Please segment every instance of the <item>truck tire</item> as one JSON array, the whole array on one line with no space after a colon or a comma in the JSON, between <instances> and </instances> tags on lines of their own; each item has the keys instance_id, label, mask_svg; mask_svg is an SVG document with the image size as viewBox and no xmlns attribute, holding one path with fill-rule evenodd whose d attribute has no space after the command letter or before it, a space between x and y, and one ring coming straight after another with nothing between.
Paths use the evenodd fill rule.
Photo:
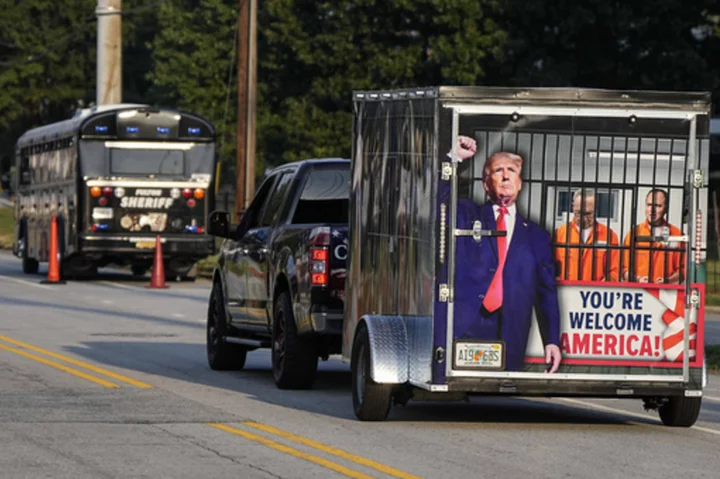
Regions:
<instances>
[{"instance_id":1,"label":"truck tire","mask_svg":"<svg viewBox=\"0 0 720 479\"><path fill-rule=\"evenodd\" d=\"M272 350L272 368L274 381L279 389L310 389L315 381L318 364L318 352L314 338L303 337L298 335L289 295L283 291L275 301L274 309L271 346Z\"/></svg>"},{"instance_id":2,"label":"truck tire","mask_svg":"<svg viewBox=\"0 0 720 479\"><path fill-rule=\"evenodd\" d=\"M352 394L354 412L357 418L363 421L382 421L387 418L391 405L393 384L380 384L373 381L370 375L370 359L371 347L367 327L363 324L358 328L353 345L351 360Z\"/></svg>"},{"instance_id":3,"label":"truck tire","mask_svg":"<svg viewBox=\"0 0 720 479\"><path fill-rule=\"evenodd\" d=\"M206 350L209 367L214 370L241 370L245 364L247 353L247 349L240 345L229 343L225 341L226 329L225 321L226 321L224 297L223 298L222 288L219 283L214 283L210 298L208 310L206 334Z\"/></svg>"},{"instance_id":4,"label":"truck tire","mask_svg":"<svg viewBox=\"0 0 720 479\"><path fill-rule=\"evenodd\" d=\"M666 403L659 407L659 415L664 425L674 427L690 427L697 421L701 407L701 397L670 396Z\"/></svg>"}]
</instances>

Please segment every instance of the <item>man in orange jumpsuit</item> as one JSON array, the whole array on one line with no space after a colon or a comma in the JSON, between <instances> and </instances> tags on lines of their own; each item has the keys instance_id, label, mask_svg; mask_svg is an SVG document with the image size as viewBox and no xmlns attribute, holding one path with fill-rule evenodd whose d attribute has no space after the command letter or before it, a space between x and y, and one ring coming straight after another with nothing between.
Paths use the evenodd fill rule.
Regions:
<instances>
[{"instance_id":1,"label":"man in orange jumpsuit","mask_svg":"<svg viewBox=\"0 0 720 479\"><path fill-rule=\"evenodd\" d=\"M670 242L667 247L660 242L641 242L635 241L635 237L650 236L662 236L664 229L668 228L669 236L681 236L682 232L679 228L668 223L666 219L667 207L667 193L660 189L652 189L646 197L646 221L637 225L624 239L624 246L630 247L631 241L635 242L634 274L630 275L630 252L627 248L623 254L623 277L626 281L678 284L683 281L683 272L685 265L684 251L686 243L676 243Z\"/></svg>"},{"instance_id":2,"label":"man in orange jumpsuit","mask_svg":"<svg viewBox=\"0 0 720 479\"><path fill-rule=\"evenodd\" d=\"M592 281L619 281L619 249L610 249L606 246L619 246L618 236L613 230L595 220L595 194L593 190L578 190L573 196L573 220L569 223L561 226L554 232L555 257L557 264L557 279Z\"/></svg>"}]
</instances>

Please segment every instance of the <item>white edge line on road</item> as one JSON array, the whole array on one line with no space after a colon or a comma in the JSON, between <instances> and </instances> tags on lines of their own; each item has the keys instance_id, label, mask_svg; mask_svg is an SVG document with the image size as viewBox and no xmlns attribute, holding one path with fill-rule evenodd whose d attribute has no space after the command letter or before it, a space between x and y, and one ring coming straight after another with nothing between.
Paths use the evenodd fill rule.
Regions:
<instances>
[{"instance_id":1,"label":"white edge line on road","mask_svg":"<svg viewBox=\"0 0 720 479\"><path fill-rule=\"evenodd\" d=\"M647 420L653 420L654 418L649 414L643 414L600 405L589 402L568 398L557 398L563 401L591 408L615 413L640 418ZM695 425L694 425L689 429L692 429L717 435L720 435L720 430L713 429ZM657 419L657 425L663 424ZM636 423L643 425L649 425L646 423Z\"/></svg>"},{"instance_id":2,"label":"white edge line on road","mask_svg":"<svg viewBox=\"0 0 720 479\"><path fill-rule=\"evenodd\" d=\"M53 288L49 286L44 285L30 281L3 275L0 275L0 279L3 279L11 281L18 283L27 285L38 288L51 290L55 288Z\"/></svg>"},{"instance_id":3,"label":"white edge line on road","mask_svg":"<svg viewBox=\"0 0 720 479\"><path fill-rule=\"evenodd\" d=\"M96 284L100 284L107 285L112 287L116 287L135 291L142 291L141 288L136 287L110 281L101 280L99 281L95 281Z\"/></svg>"},{"instance_id":4,"label":"white edge line on road","mask_svg":"<svg viewBox=\"0 0 720 479\"><path fill-rule=\"evenodd\" d=\"M703 399L705 399L716 402L720 402L720 397L716 397L712 396L702 395Z\"/></svg>"}]
</instances>

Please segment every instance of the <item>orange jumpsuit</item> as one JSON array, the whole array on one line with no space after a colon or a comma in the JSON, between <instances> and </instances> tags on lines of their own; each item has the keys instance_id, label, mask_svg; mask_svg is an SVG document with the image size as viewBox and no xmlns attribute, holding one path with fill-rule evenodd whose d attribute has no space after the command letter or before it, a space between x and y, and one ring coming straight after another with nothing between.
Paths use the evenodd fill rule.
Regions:
<instances>
[{"instance_id":1,"label":"orange jumpsuit","mask_svg":"<svg viewBox=\"0 0 720 479\"><path fill-rule=\"evenodd\" d=\"M619 281L619 260L620 256L619 249L609 249L602 247L606 245L619 246L617 234L606 226L596 221L593 230L588 237L586 242L581 242L581 234L573 219L571 223L563 225L556 230L554 236L555 254L558 270L556 274L559 279L593 281ZM587 248L574 247L570 249L562 246L566 244L573 245L587 244ZM593 260L594 262L594 276L593 273ZM580 267L580 275L577 274ZM568 240L568 230L570 235Z\"/></svg>"},{"instance_id":2,"label":"orange jumpsuit","mask_svg":"<svg viewBox=\"0 0 720 479\"><path fill-rule=\"evenodd\" d=\"M647 276L650 283L654 283L656 278L663 277L665 283L670 276L685 269L685 243L681 243L664 247L661 242L636 242L636 248L657 248L651 252L647 250L635 250L635 276ZM631 233L625 236L623 245L629 248L632 236L648 236L652 235L650 226L647 220L645 222L636 226ZM623 255L623 273L628 272L630 265L630 249L625 249ZM673 225L666 223L670 230L670 236L682 236L681 230ZM650 265L652 261L652 277L650 277Z\"/></svg>"}]
</instances>

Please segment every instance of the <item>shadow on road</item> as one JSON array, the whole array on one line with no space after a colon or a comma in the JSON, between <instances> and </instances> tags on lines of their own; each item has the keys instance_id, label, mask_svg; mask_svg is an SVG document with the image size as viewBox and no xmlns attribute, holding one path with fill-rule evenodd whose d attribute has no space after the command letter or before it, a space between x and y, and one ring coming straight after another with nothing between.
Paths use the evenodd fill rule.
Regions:
<instances>
[{"instance_id":1,"label":"shadow on road","mask_svg":"<svg viewBox=\"0 0 720 479\"><path fill-rule=\"evenodd\" d=\"M81 348L73 347L66 350L96 362L149 374L235 392L265 403L343 419L355 420L352 408L349 367L335 359L321 364L313 390L281 391L275 386L270 368L270 356L268 351L249 352L246 368L241 371L218 372L210 370L205 359L205 346L200 344L161 342L89 341ZM406 406L393 406L387 421L414 422L446 422L503 424L608 425L634 427L627 421L658 424L651 416L646 420L631 416L587 409L560 402L540 402L521 398L484 396L471 398L468 402L411 402Z\"/></svg>"}]
</instances>

